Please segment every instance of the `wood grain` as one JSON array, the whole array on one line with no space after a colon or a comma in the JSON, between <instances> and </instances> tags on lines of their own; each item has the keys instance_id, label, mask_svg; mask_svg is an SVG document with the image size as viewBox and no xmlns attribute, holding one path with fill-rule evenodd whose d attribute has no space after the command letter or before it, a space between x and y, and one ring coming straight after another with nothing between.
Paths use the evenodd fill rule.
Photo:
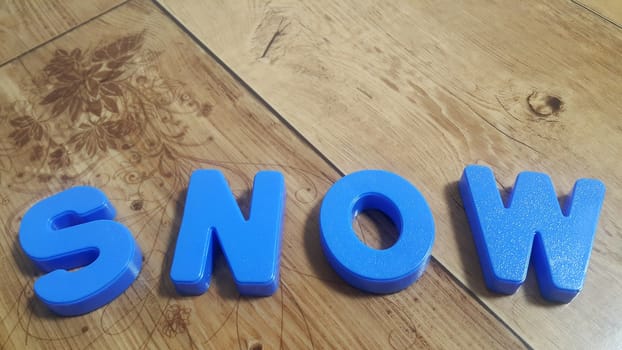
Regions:
<instances>
[{"instance_id":1,"label":"wood grain","mask_svg":"<svg viewBox=\"0 0 622 350\"><path fill-rule=\"evenodd\" d=\"M420 281L403 292L385 296L366 295L348 286L330 269L321 252L317 219L319 204L326 190L341 175L187 36L174 22L148 1L133 1L1 67L0 116L0 221L4 233L0 238L0 273L5 277L0 287L0 349L33 348L88 349L196 348L231 349L434 348L520 348L526 345L475 300L434 260ZM80 183L101 187L117 208L119 220L131 229L146 257L139 278L122 296L100 309L84 316L68 318L54 317L32 294L33 281L40 275L20 250L16 239L21 217L30 205L50 194ZM176 296L167 275L183 209L184 195L191 170L200 168L222 169L244 212L248 212L252 176L259 170L275 169L285 173L288 194L282 257L280 290L270 298L245 298L238 295L223 257L216 262L211 286L207 294L193 298ZM359 220L361 238L375 245L372 222Z\"/></svg>"},{"instance_id":2,"label":"wood grain","mask_svg":"<svg viewBox=\"0 0 622 350\"><path fill-rule=\"evenodd\" d=\"M106 11L123 2L123 0L103 0L83 1L79 0L57 1L35 0L2 0L0 4L0 64L4 63L13 58L90 19Z\"/></svg>"},{"instance_id":3,"label":"wood grain","mask_svg":"<svg viewBox=\"0 0 622 350\"><path fill-rule=\"evenodd\" d=\"M614 23L619 27L622 28L622 2L615 0L573 0L589 9L599 15Z\"/></svg>"},{"instance_id":4,"label":"wood grain","mask_svg":"<svg viewBox=\"0 0 622 350\"><path fill-rule=\"evenodd\" d=\"M621 119L622 31L570 1L436 1L432 2L392 1L295 2L283 0L238 2L189 0L183 3L161 0L163 5L229 67L345 174L361 168L382 168L402 174L418 186L431 205L438 228L434 255L526 341L537 348L617 348L622 342L622 254L622 241L618 213L622 211L620 150L622 146L622 123ZM514 296L497 296L486 291L456 184L464 166L471 163L491 165L504 192L511 190L517 173L528 169L550 174L560 196L567 194L579 177L601 178L608 188L583 293L569 305L553 305L542 300L532 276Z\"/></svg>"}]
</instances>

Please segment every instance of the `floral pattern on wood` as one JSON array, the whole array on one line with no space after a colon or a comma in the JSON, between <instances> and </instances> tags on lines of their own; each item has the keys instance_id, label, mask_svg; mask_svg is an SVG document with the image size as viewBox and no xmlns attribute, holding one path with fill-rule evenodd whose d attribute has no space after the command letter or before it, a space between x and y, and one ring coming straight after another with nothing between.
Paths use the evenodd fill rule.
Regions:
<instances>
[{"instance_id":1,"label":"floral pattern on wood","mask_svg":"<svg viewBox=\"0 0 622 350\"><path fill-rule=\"evenodd\" d=\"M144 33L136 33L86 51L77 48L72 50L57 49L40 74L33 79L33 84L30 88L32 99L3 106L0 112L0 121L3 125L2 133L6 133L1 152L15 160L17 155L26 156L30 164L29 171L17 171L17 178L36 176L44 182L59 174L66 179L72 171L81 172L70 167L78 161L106 155L110 150L131 150L142 156L157 159L157 170L163 177L172 177L178 173L176 164L184 155L179 146L185 142L188 123L183 119L207 117L212 109L210 103L200 103L184 90L184 83L162 77L155 62L160 53L149 50L141 50L144 42ZM18 164L11 164L17 169Z\"/></svg>"},{"instance_id":2,"label":"floral pattern on wood","mask_svg":"<svg viewBox=\"0 0 622 350\"><path fill-rule=\"evenodd\" d=\"M166 309L164 313L164 319L165 321L162 326L161 330L163 334L169 337L173 337L180 333L186 333L188 329L187 328L189 324L189 318L191 311L191 309L187 307L184 307L178 304L170 304Z\"/></svg>"}]
</instances>

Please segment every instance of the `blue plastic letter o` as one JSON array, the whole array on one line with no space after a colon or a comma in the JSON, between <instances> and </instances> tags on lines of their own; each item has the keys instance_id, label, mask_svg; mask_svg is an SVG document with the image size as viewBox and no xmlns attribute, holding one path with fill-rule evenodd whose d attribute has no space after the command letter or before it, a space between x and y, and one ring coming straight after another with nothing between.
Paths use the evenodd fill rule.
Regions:
<instances>
[{"instance_id":1,"label":"blue plastic letter o","mask_svg":"<svg viewBox=\"0 0 622 350\"><path fill-rule=\"evenodd\" d=\"M404 289L417 280L423 273L429 260L434 240L434 223L431 211L424 198L418 190L404 178L390 172L378 170L364 170L347 175L338 181L330 188L323 201L320 214L321 242L325 254L332 267L349 284L362 290L374 293L392 293ZM360 212L369 209L380 210L392 219L399 232L399 238L392 247L382 250L375 249L366 245L357 237L352 225L354 217Z\"/></svg>"}]
</instances>

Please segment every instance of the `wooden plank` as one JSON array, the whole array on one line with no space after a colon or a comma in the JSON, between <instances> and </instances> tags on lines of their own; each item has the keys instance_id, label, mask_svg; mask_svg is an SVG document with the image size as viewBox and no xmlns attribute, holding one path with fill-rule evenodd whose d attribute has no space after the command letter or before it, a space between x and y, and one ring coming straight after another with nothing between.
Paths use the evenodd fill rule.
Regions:
<instances>
[{"instance_id":1,"label":"wooden plank","mask_svg":"<svg viewBox=\"0 0 622 350\"><path fill-rule=\"evenodd\" d=\"M0 3L0 65L15 57L88 20L106 11L123 2L123 0L97 0L89 1L73 0L63 1L31 0L5 0Z\"/></svg>"},{"instance_id":2,"label":"wooden plank","mask_svg":"<svg viewBox=\"0 0 622 350\"><path fill-rule=\"evenodd\" d=\"M362 168L384 168L411 178L430 202L438 228L434 255L523 338L538 348L615 348L622 344L622 298L622 282L620 225L617 218L622 208L620 150L622 146L621 96L622 32L569 1L384 1L297 2L287 1L209 2L192 0L182 3L166 0L160 2L186 27L340 169L346 173ZM600 221L583 293L569 305L553 305L542 300L533 279L513 296L500 297L486 291L456 184L465 165L472 163L492 165L505 192L512 187L517 173L526 169L549 173L560 195L567 194L580 176L602 179L609 188Z\"/></svg>"},{"instance_id":3,"label":"wooden plank","mask_svg":"<svg viewBox=\"0 0 622 350\"><path fill-rule=\"evenodd\" d=\"M618 26L622 28L622 2L615 0L572 0L574 1L599 15L614 23Z\"/></svg>"},{"instance_id":4,"label":"wooden plank","mask_svg":"<svg viewBox=\"0 0 622 350\"><path fill-rule=\"evenodd\" d=\"M435 260L419 282L401 293L377 297L354 290L339 279L326 262L320 248L317 218L320 199L339 174L160 11L149 1L130 2L0 68L3 88L0 92L0 222L4 233L0 238L0 271L4 278L0 288L0 348L91 348L100 349L133 348L296 349L333 348L519 348L525 345L460 286ZM29 206L46 196L76 184L96 185L106 193L118 210L119 220L131 228L146 258L138 280L123 295L105 307L83 316L68 318L55 317L33 296L32 283L39 275L20 249L16 239L21 217ZM274 296L266 298L245 298L238 295L223 258L216 262L211 287L203 297L181 297L175 294L167 276L183 209L184 195L190 173L197 168L217 168L224 172L244 211L248 212L252 176L259 170L274 169L284 172L288 190L280 288ZM360 234L364 240L373 241L373 222L361 220ZM59 93L78 82L76 94Z\"/></svg>"}]
</instances>

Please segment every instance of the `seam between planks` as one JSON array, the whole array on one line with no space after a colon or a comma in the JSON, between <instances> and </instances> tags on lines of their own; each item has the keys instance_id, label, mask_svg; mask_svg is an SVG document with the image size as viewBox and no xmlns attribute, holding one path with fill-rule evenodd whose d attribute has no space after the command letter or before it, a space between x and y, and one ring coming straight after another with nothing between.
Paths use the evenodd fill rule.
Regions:
<instances>
[{"instance_id":1,"label":"seam between planks","mask_svg":"<svg viewBox=\"0 0 622 350\"><path fill-rule=\"evenodd\" d=\"M33 51L71 32L76 29L81 27L86 24L91 22L96 19L126 4L132 0L126 0L112 7L72 27L56 35L51 37L47 40L32 47L24 51L19 54L8 59L0 63L0 68L17 60L28 54Z\"/></svg>"},{"instance_id":2,"label":"seam between planks","mask_svg":"<svg viewBox=\"0 0 622 350\"><path fill-rule=\"evenodd\" d=\"M595 15L603 20L612 24L619 29L622 29L622 24L619 24L613 20L588 6L580 2L580 0L571 0L571 2Z\"/></svg>"}]
</instances>

